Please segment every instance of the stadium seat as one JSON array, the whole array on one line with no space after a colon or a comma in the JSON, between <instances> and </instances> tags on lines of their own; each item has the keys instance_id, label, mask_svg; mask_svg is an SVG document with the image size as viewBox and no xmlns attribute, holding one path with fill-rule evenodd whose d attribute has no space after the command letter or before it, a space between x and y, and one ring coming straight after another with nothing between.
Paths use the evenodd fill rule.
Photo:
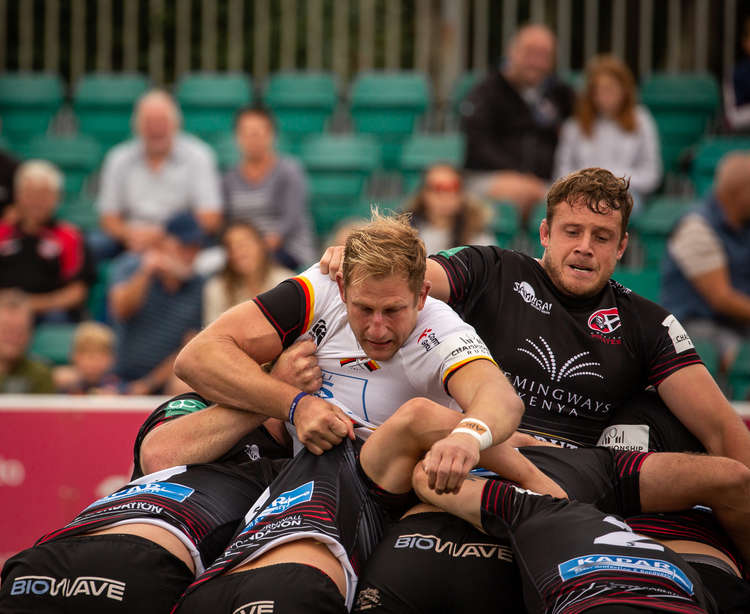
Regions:
<instances>
[{"instance_id":1,"label":"stadium seat","mask_svg":"<svg viewBox=\"0 0 750 614\"><path fill-rule=\"evenodd\" d=\"M45 159L57 165L64 174L64 194L65 198L79 194L86 180L102 161L102 148L96 140L85 135L71 135L59 136L45 135L34 138L28 145L22 147L18 150L26 159L37 158Z\"/></svg>"},{"instance_id":2,"label":"stadium seat","mask_svg":"<svg viewBox=\"0 0 750 614\"><path fill-rule=\"evenodd\" d=\"M418 187L423 173L430 166L439 162L444 162L459 167L463 162L465 143L463 135L459 133L448 133L444 134L414 134L404 142L400 162L400 168L404 180L403 191L409 193Z\"/></svg>"},{"instance_id":3,"label":"stadium seat","mask_svg":"<svg viewBox=\"0 0 750 614\"><path fill-rule=\"evenodd\" d=\"M710 340L702 339L693 339L695 349L708 370L716 380L719 375L720 363L719 355L716 346Z\"/></svg>"},{"instance_id":4,"label":"stadium seat","mask_svg":"<svg viewBox=\"0 0 750 614\"><path fill-rule=\"evenodd\" d=\"M30 353L33 356L56 365L68 364L73 335L75 331L76 325L67 323L43 323L36 326L33 336Z\"/></svg>"},{"instance_id":5,"label":"stadium seat","mask_svg":"<svg viewBox=\"0 0 750 614\"><path fill-rule=\"evenodd\" d=\"M518 234L520 229L520 218L517 207L513 203L505 202L496 202L493 207L492 231L500 247L506 248L510 247Z\"/></svg>"},{"instance_id":6,"label":"stadium seat","mask_svg":"<svg viewBox=\"0 0 750 614\"><path fill-rule=\"evenodd\" d=\"M635 293L654 302L659 302L660 298L661 282L661 275L659 269L654 267L646 268L634 268L618 267L613 274L612 278Z\"/></svg>"},{"instance_id":7,"label":"stadium seat","mask_svg":"<svg viewBox=\"0 0 750 614\"><path fill-rule=\"evenodd\" d=\"M395 169L399 161L402 141L413 131L418 120L428 108L430 97L429 85L426 78L422 73L410 71L363 72L357 76L352 84L350 110L356 132L375 135L381 143L384 168Z\"/></svg>"},{"instance_id":8,"label":"stadium seat","mask_svg":"<svg viewBox=\"0 0 750 614\"><path fill-rule=\"evenodd\" d=\"M73 107L78 123L79 132L89 135L95 138L105 150L114 145L129 138L132 134L131 119L136 101L148 89L148 82L145 76L132 73L90 73L82 77L76 86L73 101Z\"/></svg>"},{"instance_id":9,"label":"stadium seat","mask_svg":"<svg viewBox=\"0 0 750 614\"><path fill-rule=\"evenodd\" d=\"M750 399L750 342L746 342L741 345L738 354L730 369L729 376L729 382L734 400L746 401Z\"/></svg>"},{"instance_id":10,"label":"stadium seat","mask_svg":"<svg viewBox=\"0 0 750 614\"><path fill-rule=\"evenodd\" d=\"M644 266L648 268L659 268L666 246L666 242L669 234L679 218L696 205L695 200L671 197L661 197L652 200L640 214L631 218L630 229L637 234L643 246L645 253Z\"/></svg>"},{"instance_id":11,"label":"stadium seat","mask_svg":"<svg viewBox=\"0 0 750 614\"><path fill-rule=\"evenodd\" d=\"M83 191L75 194L68 195L60 204L56 212L56 217L75 225L84 232L92 231L98 228L98 212L95 206L94 198Z\"/></svg>"},{"instance_id":12,"label":"stadium seat","mask_svg":"<svg viewBox=\"0 0 750 614\"><path fill-rule=\"evenodd\" d=\"M264 92L264 103L272 110L277 123L278 131L283 134L296 146L308 135L321 133L325 131L329 119L337 104L338 99L336 78L331 73L289 71L276 73L271 76Z\"/></svg>"},{"instance_id":13,"label":"stadium seat","mask_svg":"<svg viewBox=\"0 0 750 614\"><path fill-rule=\"evenodd\" d=\"M539 258L543 255L544 250L540 242L539 229L541 222L546 216L546 201L540 201L532 210L527 223L526 234L530 249L529 253L534 257Z\"/></svg>"},{"instance_id":14,"label":"stadium seat","mask_svg":"<svg viewBox=\"0 0 750 614\"><path fill-rule=\"evenodd\" d=\"M2 117L2 132L12 148L29 140L34 136L45 133L51 120L58 111L63 101L63 85L59 75L30 72L17 72L0 74L0 117Z\"/></svg>"},{"instance_id":15,"label":"stadium seat","mask_svg":"<svg viewBox=\"0 0 750 614\"><path fill-rule=\"evenodd\" d=\"M209 139L219 134L232 130L234 117L238 109L249 105L252 100L251 80L247 75L240 73L227 73L197 72L183 75L176 85L176 98L182 110L184 129L202 138Z\"/></svg>"},{"instance_id":16,"label":"stadium seat","mask_svg":"<svg viewBox=\"0 0 750 614\"><path fill-rule=\"evenodd\" d=\"M659 132L662 150L662 157L665 171L678 172L678 160L684 149L696 143L704 133L719 109L720 101L720 93L718 83L713 75L701 73L675 74L656 73L652 75L643 82L640 89L641 100L648 107L655 119Z\"/></svg>"},{"instance_id":17,"label":"stadium seat","mask_svg":"<svg viewBox=\"0 0 750 614\"><path fill-rule=\"evenodd\" d=\"M455 118L459 118L461 114L461 108L462 104L469 93L474 87L485 75L484 71L472 71L461 74L454 84L450 94L450 109L451 113Z\"/></svg>"},{"instance_id":18,"label":"stadium seat","mask_svg":"<svg viewBox=\"0 0 750 614\"><path fill-rule=\"evenodd\" d=\"M108 322L107 300L109 281L109 272L112 260L105 260L98 264L96 270L96 279L94 283L90 288L87 300L87 308L88 316L97 321L104 322Z\"/></svg>"},{"instance_id":19,"label":"stadium seat","mask_svg":"<svg viewBox=\"0 0 750 614\"><path fill-rule=\"evenodd\" d=\"M726 154L732 151L741 150L750 151L750 137L728 137L713 137L705 139L698 145L691 169L691 177L697 194L703 196L709 191L713 183L715 170L721 158Z\"/></svg>"}]
</instances>

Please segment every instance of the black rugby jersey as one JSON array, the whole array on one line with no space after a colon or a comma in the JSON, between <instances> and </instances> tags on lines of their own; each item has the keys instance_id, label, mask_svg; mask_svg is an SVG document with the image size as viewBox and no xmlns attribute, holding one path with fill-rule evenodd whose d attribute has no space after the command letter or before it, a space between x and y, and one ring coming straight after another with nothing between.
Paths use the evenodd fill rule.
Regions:
<instances>
[{"instance_id":1,"label":"black rugby jersey","mask_svg":"<svg viewBox=\"0 0 750 614\"><path fill-rule=\"evenodd\" d=\"M271 460L263 460L234 464L202 464L176 467L153 473L131 482L111 494L92 503L67 525L40 538L35 546L71 536L81 535L99 529L135 522L147 522L176 530L178 536L190 551L198 574L219 555L249 508L278 471Z\"/></svg>"},{"instance_id":2,"label":"black rugby jersey","mask_svg":"<svg viewBox=\"0 0 750 614\"><path fill-rule=\"evenodd\" d=\"M651 385L658 386L666 377L683 367L701 362L690 340L677 320L660 306L639 296L612 280L594 297L583 299L566 296L557 289L540 264L533 258L517 252L490 246L472 246L457 248L431 256L446 272L450 285L450 304L468 323L473 324L527 407L519 429L566 446L595 445L612 412L630 395Z\"/></svg>"},{"instance_id":3,"label":"black rugby jersey","mask_svg":"<svg viewBox=\"0 0 750 614\"><path fill-rule=\"evenodd\" d=\"M482 493L481 514L483 527L490 535L507 530L511 531L513 548L522 575L527 611L531 614L577 614L596 607L618 604L640 607L651 610L687 614L717 614L713 601L705 592L697 573L674 552L652 540L635 534L617 517L604 515L591 505L528 493L504 481L488 480Z\"/></svg>"},{"instance_id":4,"label":"black rugby jersey","mask_svg":"<svg viewBox=\"0 0 750 614\"><path fill-rule=\"evenodd\" d=\"M154 410L144 422L140 428L135 440L134 449L134 467L131 481L144 475L140 463L140 449L145 436L152 430L163 423L206 408L212 403L196 393L191 392L177 395L166 401ZM281 444L261 425L241 438L225 453L213 462L231 462L240 463L261 458L275 459L290 458L290 449Z\"/></svg>"}]
</instances>

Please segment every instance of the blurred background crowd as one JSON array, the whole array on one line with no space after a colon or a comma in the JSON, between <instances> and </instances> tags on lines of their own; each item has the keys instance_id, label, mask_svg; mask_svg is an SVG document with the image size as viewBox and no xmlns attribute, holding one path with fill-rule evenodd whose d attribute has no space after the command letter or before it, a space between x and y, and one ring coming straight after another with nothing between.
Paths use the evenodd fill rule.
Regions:
<instances>
[{"instance_id":1,"label":"blurred background crowd","mask_svg":"<svg viewBox=\"0 0 750 614\"><path fill-rule=\"evenodd\" d=\"M409 211L430 253L465 244L495 244L541 256L538 235L546 189L554 179L581 168L598 165L628 178L635 202L629 249L614 279L673 311L692 335L707 366L733 399L746 399L750 388L750 157L750 104L750 7L741 2L612 0L548 1L327 0L117 1L36 2L20 0L0 4L0 217L0 393L177 394L184 385L172 376L172 360L186 340L228 308L268 289L316 261L325 245L342 244L347 232L369 214L370 206Z\"/></svg>"}]
</instances>

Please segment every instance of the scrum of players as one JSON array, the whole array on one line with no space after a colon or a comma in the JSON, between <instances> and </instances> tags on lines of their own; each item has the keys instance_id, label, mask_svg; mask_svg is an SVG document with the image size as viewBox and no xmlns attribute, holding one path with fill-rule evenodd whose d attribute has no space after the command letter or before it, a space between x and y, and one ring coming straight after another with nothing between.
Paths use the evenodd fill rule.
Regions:
<instances>
[{"instance_id":1,"label":"scrum of players","mask_svg":"<svg viewBox=\"0 0 750 614\"><path fill-rule=\"evenodd\" d=\"M750 611L750 434L712 379L679 322L669 312L609 279L628 243L627 226L632 204L627 183L600 168L575 172L551 185L541 229L542 259L495 247L467 246L429 256L408 220L373 213L372 221L350 233L345 246L328 249L320 263L221 316L183 348L174 370L195 391L166 401L142 425L135 442L132 482L88 506L71 522L5 562L0 587L1 612L281 613L290 612L519 612L560 614L737 613Z\"/></svg>"}]
</instances>

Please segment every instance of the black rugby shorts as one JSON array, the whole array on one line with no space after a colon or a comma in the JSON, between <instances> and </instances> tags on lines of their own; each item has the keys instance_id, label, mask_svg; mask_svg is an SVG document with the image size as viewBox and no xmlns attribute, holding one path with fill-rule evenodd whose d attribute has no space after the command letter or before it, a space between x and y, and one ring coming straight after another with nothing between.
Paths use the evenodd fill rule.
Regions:
<instances>
[{"instance_id":1,"label":"black rugby shorts","mask_svg":"<svg viewBox=\"0 0 750 614\"><path fill-rule=\"evenodd\" d=\"M183 600L175 614L297 614L310 611L319 614L343 614L347 612L344 600L333 580L322 571L309 565L294 563L282 563L231 574L226 574L213 578L192 592Z\"/></svg>"},{"instance_id":2,"label":"black rugby shorts","mask_svg":"<svg viewBox=\"0 0 750 614\"><path fill-rule=\"evenodd\" d=\"M67 538L46 543L23 551L8 560L3 569L0 590L0 611L4 614L90 614L114 613L168 614L180 595L195 577L184 562L154 542L134 535L105 534Z\"/></svg>"}]
</instances>

